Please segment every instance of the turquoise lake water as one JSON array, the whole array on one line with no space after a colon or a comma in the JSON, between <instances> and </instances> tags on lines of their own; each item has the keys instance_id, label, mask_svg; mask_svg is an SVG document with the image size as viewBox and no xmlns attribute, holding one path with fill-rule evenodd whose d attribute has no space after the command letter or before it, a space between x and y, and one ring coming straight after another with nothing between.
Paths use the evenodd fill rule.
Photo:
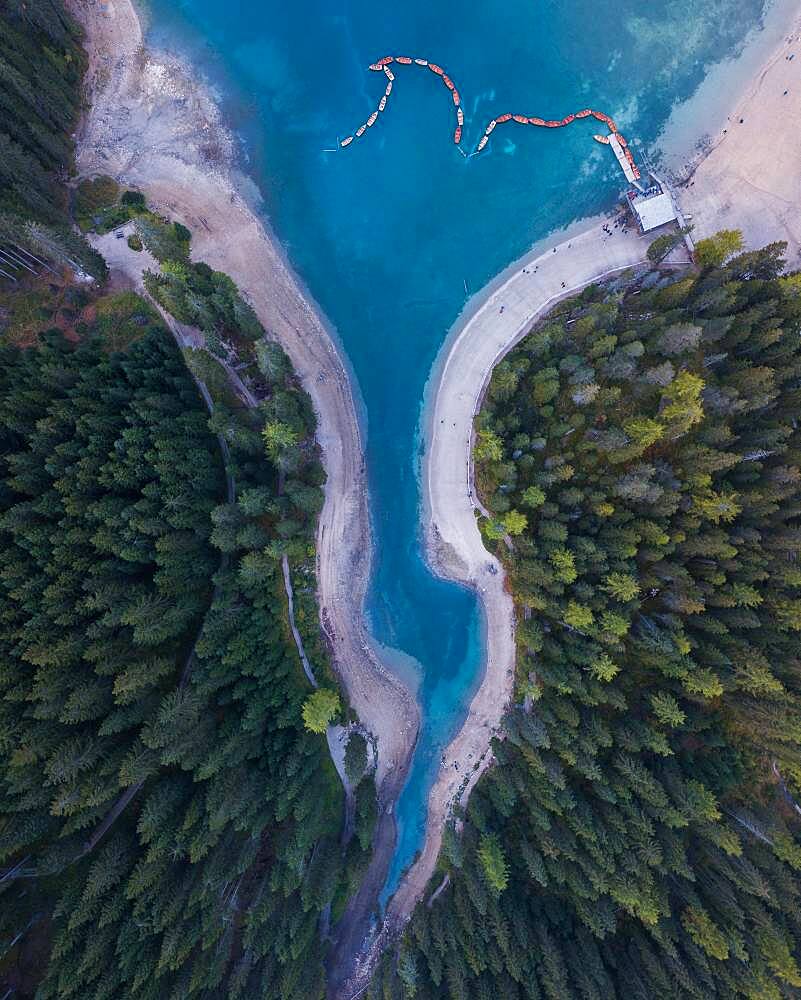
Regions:
<instances>
[{"instance_id":1,"label":"turquoise lake water","mask_svg":"<svg viewBox=\"0 0 801 1000\"><path fill-rule=\"evenodd\" d=\"M734 52L760 17L763 0L487 0L465 4L418 0L383 6L361 0L314 0L289 4L275 0L151 0L151 41L188 54L220 92L228 121L241 137L244 162L263 193L266 213L296 268L333 324L350 359L368 415L367 453L377 553L368 606L370 627L380 643L402 650L418 662L423 725L410 777L396 810L400 838L383 898L387 898L422 842L427 797L443 748L455 732L480 677L481 623L474 595L433 577L422 560L419 543L418 426L424 386L438 349L470 294L552 230L612 205L625 184L609 150L592 142L593 120L552 131L506 125L483 155L466 160L452 144L453 106L443 86L426 70L399 66L389 110L363 139L342 152L325 152L364 121L382 94L386 79L366 67L385 53L427 57L446 67L461 92L466 118L464 147L473 148L489 118L505 111L558 119L588 104L612 115L632 142L653 143L674 102L693 93L707 65Z\"/></svg>"}]
</instances>

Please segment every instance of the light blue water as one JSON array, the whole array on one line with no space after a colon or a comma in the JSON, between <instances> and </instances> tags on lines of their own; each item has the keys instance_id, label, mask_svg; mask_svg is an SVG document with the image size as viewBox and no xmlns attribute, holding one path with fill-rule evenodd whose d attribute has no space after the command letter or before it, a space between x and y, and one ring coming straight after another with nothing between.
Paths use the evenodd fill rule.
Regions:
<instances>
[{"instance_id":1,"label":"light blue water","mask_svg":"<svg viewBox=\"0 0 801 1000\"><path fill-rule=\"evenodd\" d=\"M474 147L489 116L507 111L558 119L588 103L613 115L630 139L652 142L675 100L689 96L703 76L704 65L734 51L760 16L763 0L484 0L457 4L443 0L411 0L383 6L361 0L182 0L152 0L152 41L184 49L223 90L228 120L243 137L249 169L260 186L272 225L286 246L291 260L338 331L356 375L368 416L367 456L377 555L367 611L378 641L407 652L420 663L423 726L411 774L396 810L400 837L384 900L422 843L427 795L442 751L458 725L480 678L481 628L475 597L432 576L421 559L418 535L417 430L423 391L434 357L467 297L553 229L612 205L624 182L609 151L592 142L593 120L553 132L506 125L485 154L466 161L452 144L453 106L441 84L427 70L399 67L390 108L366 137L343 152L324 152L365 120L383 91L385 80L365 67L384 54L424 55L446 67L461 91L466 116L465 147Z\"/></svg>"}]
</instances>

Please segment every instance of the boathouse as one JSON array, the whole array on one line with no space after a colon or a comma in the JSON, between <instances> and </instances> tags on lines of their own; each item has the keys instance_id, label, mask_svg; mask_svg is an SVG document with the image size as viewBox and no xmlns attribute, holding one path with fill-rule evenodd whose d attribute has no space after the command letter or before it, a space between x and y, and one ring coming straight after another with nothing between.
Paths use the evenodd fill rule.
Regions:
<instances>
[{"instance_id":1,"label":"boathouse","mask_svg":"<svg viewBox=\"0 0 801 1000\"><path fill-rule=\"evenodd\" d=\"M632 189L627 192L627 200L640 230L643 234L676 220L678 213L671 194L658 183L654 183L644 191Z\"/></svg>"}]
</instances>

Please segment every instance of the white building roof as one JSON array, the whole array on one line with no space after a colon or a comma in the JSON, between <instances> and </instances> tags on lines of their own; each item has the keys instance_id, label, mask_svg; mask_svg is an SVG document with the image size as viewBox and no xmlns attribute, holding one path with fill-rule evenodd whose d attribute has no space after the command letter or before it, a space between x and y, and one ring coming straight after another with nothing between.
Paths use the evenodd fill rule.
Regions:
<instances>
[{"instance_id":1,"label":"white building roof","mask_svg":"<svg viewBox=\"0 0 801 1000\"><path fill-rule=\"evenodd\" d=\"M647 232L676 219L677 215L671 196L666 192L649 198L639 199L632 202L632 207L637 216L643 231Z\"/></svg>"}]
</instances>

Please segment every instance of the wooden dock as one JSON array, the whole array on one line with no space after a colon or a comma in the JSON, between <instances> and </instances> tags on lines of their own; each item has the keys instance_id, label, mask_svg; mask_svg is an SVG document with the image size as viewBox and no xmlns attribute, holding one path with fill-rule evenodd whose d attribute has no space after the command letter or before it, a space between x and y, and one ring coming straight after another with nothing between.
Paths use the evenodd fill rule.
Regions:
<instances>
[{"instance_id":1,"label":"wooden dock","mask_svg":"<svg viewBox=\"0 0 801 1000\"><path fill-rule=\"evenodd\" d=\"M616 134L613 133L609 135L609 143L621 167L625 176L630 183L635 184L639 176L639 172L635 172L635 169L627 158Z\"/></svg>"}]
</instances>

